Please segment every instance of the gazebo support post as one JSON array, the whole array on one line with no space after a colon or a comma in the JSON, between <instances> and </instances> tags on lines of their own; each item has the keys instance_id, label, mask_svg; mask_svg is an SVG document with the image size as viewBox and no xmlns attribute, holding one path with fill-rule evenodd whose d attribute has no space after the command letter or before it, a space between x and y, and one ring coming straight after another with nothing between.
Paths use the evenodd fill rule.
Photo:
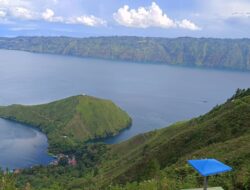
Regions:
<instances>
[{"instance_id":1,"label":"gazebo support post","mask_svg":"<svg viewBox=\"0 0 250 190\"><path fill-rule=\"evenodd\" d=\"M208 180L206 175L204 178L204 190L207 190L208 184Z\"/></svg>"}]
</instances>

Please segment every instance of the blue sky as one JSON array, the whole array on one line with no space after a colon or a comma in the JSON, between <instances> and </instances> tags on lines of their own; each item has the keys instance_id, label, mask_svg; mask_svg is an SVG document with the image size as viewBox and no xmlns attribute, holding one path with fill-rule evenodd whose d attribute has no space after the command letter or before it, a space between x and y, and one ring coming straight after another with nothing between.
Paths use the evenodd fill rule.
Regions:
<instances>
[{"instance_id":1,"label":"blue sky","mask_svg":"<svg viewBox=\"0 0 250 190\"><path fill-rule=\"evenodd\" d=\"M237 38L250 38L250 0L244 0L157 0L153 1L147 0L50 0L0 0L0 36L18 36L22 35L65 36L74 36L78 37L97 36L109 36L120 35L170 37L188 36L197 37Z\"/></svg>"}]
</instances>

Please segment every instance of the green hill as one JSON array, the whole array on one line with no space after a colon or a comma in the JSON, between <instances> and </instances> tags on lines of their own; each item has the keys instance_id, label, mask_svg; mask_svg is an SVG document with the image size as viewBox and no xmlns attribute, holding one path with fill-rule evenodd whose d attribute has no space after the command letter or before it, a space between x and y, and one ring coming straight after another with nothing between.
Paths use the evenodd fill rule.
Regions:
<instances>
[{"instance_id":1,"label":"green hill","mask_svg":"<svg viewBox=\"0 0 250 190\"><path fill-rule=\"evenodd\" d=\"M27 37L5 38L0 38L0 48L5 49L20 50L41 53L45 53L67 55L105 59L138 62L146 62L188 66L225 69L233 69L249 71L250 69L250 39L224 39L202 38L191 38L187 37L179 38L164 38L142 37L125 37L102 37L82 38L60 37Z\"/></svg>"},{"instance_id":2,"label":"green hill","mask_svg":"<svg viewBox=\"0 0 250 190\"><path fill-rule=\"evenodd\" d=\"M0 107L0 117L24 123L38 128L42 131L47 134L51 151L54 152L63 151L67 151L80 143L93 139L115 135L121 130L130 126L131 124L131 119L126 113L109 100L103 100L88 96L78 95L50 103L41 105L28 106L18 105L13 105L4 107Z\"/></svg>"},{"instance_id":3,"label":"green hill","mask_svg":"<svg viewBox=\"0 0 250 190\"><path fill-rule=\"evenodd\" d=\"M77 157L78 165L74 168L67 166L59 166L37 167L25 170L18 176L18 185L22 187L29 181L35 189L49 189L78 190L82 189L91 190L97 189L120 190L175 190L185 188L189 188L202 186L203 180L191 167L187 165L187 160L197 158L215 158L220 160L233 167L233 171L220 175L209 178L209 185L214 186L221 186L226 190L248 190L250 183L250 89L248 90L238 90L236 94L225 103L216 107L206 114L188 121L180 122L166 128L139 135L129 140L122 143L113 145L95 144L89 144L77 149L73 153Z\"/></svg>"},{"instance_id":4,"label":"green hill","mask_svg":"<svg viewBox=\"0 0 250 190\"><path fill-rule=\"evenodd\" d=\"M202 185L202 178L187 165L187 160L197 158L216 158L228 164L234 168L233 172L210 178L209 185L222 186L226 189L250 189L250 89L248 90L238 90L236 94L224 104L216 107L208 113L202 116L186 122L177 123L167 128L140 135L130 140L120 144L113 145L109 154L109 161L105 161L101 167L103 173L96 178L101 178L104 186L111 182L121 184L125 184L129 182L142 182L140 183L129 183L123 188L114 187L113 189L141 189L145 189L151 185L165 187L164 189L176 189L196 187ZM150 181L144 181L150 179Z\"/></svg>"}]
</instances>

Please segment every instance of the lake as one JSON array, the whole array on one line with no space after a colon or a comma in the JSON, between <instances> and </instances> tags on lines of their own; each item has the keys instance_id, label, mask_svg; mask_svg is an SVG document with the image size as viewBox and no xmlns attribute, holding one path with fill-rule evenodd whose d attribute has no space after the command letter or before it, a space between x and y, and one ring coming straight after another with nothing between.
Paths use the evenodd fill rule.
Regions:
<instances>
[{"instance_id":1,"label":"lake","mask_svg":"<svg viewBox=\"0 0 250 190\"><path fill-rule=\"evenodd\" d=\"M102 98L110 99L129 113L133 120L133 126L119 135L105 140L106 143L116 143L127 139L137 134L164 127L174 122L191 118L205 113L218 104L222 103L234 93L237 88L245 88L250 87L250 73L244 72L237 72L217 70L209 70L193 68L178 67L156 64L144 64L92 59L87 59L65 56L42 54L37 54L18 51L0 50L0 105L19 104L40 104L82 93ZM47 150L48 144L45 135L30 127L1 119L0 122L0 166L3 167L15 168L26 167L39 164L48 164L52 158L47 155Z\"/></svg>"},{"instance_id":2,"label":"lake","mask_svg":"<svg viewBox=\"0 0 250 190\"><path fill-rule=\"evenodd\" d=\"M2 169L10 168L9 169L29 167L35 165L44 164L48 164L54 159L47 155L47 151L48 145L46 136L42 133L28 126L23 125L18 123L6 121L7 120L0 119L0 165Z\"/></svg>"}]
</instances>

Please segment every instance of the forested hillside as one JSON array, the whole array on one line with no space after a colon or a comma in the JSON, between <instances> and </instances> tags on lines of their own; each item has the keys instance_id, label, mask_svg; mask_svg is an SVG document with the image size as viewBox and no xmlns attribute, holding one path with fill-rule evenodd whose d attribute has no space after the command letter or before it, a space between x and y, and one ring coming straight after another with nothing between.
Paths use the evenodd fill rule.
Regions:
<instances>
[{"instance_id":1,"label":"forested hillside","mask_svg":"<svg viewBox=\"0 0 250 190\"><path fill-rule=\"evenodd\" d=\"M234 171L209 178L209 185L214 186L221 186L226 190L248 190L250 187L250 89L248 90L238 90L236 94L225 103L219 106L217 106L208 113L202 116L184 122L180 122L166 128L139 135L129 140L119 144L114 145L94 144L83 145L71 153L77 157L78 164L75 168L65 165L42 167L36 167L22 171L17 178L17 183L19 187L23 187L29 182L36 190L49 189L78 190L82 189L137 190L175 190L184 188L201 187L204 179L187 164L187 159L204 158L215 158L231 166Z\"/></svg>"},{"instance_id":2,"label":"forested hillside","mask_svg":"<svg viewBox=\"0 0 250 190\"><path fill-rule=\"evenodd\" d=\"M125 184L129 182L144 181L136 185L136 183L128 184L127 187L135 187L142 189L147 186L154 185L165 186L165 188L176 189L188 188L202 186L202 178L190 167L186 164L188 159L203 158L216 158L228 164L234 168L233 172L216 176L210 178L210 186L222 186L226 189L250 189L250 90L245 91L238 90L236 94L224 104L215 108L205 115L186 122L177 123L167 128L138 136L122 144L114 145L110 155L114 160L110 159L111 165L104 163L105 172L102 174L102 178L110 179L114 182ZM150 183L144 180L153 179ZM133 143L138 145L131 148ZM115 155L124 155L117 158Z\"/></svg>"},{"instance_id":3,"label":"forested hillside","mask_svg":"<svg viewBox=\"0 0 250 190\"><path fill-rule=\"evenodd\" d=\"M27 106L22 105L0 106L0 117L1 117L20 122L33 126L43 131L48 136L50 152L57 153L66 152L70 151L80 144L92 139L103 137L111 136L119 133L119 131L130 126L131 124L131 120L127 113L118 107L112 102L108 100L99 99L91 96L80 95L67 98L46 104L41 105Z\"/></svg>"},{"instance_id":4,"label":"forested hillside","mask_svg":"<svg viewBox=\"0 0 250 190\"><path fill-rule=\"evenodd\" d=\"M198 67L241 70L250 71L250 39L223 39L201 38L190 38L186 37L180 38L161 38L139 37L106 37L84 38L58 37L18 37L16 38L0 38L0 48L5 49L30 51L31 52L57 54L85 57L105 59L138 62L142 62L159 63L173 65L193 66Z\"/></svg>"}]
</instances>

